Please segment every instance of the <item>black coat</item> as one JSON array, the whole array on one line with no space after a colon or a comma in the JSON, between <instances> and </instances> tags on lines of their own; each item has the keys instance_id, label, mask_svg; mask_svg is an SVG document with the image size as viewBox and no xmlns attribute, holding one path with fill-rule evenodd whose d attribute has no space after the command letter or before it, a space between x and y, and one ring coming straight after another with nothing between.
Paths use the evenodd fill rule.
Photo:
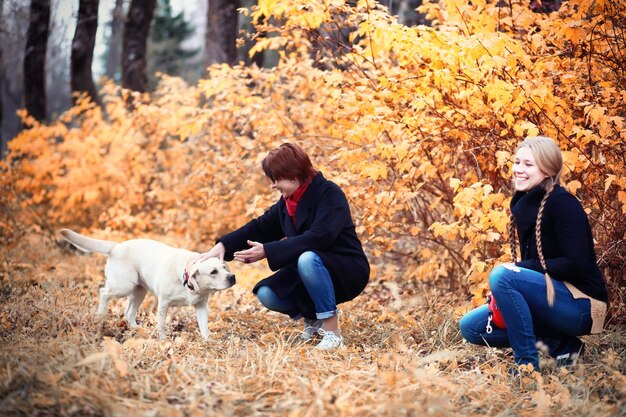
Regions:
<instances>
[{"instance_id":1,"label":"black coat","mask_svg":"<svg viewBox=\"0 0 626 417\"><path fill-rule=\"evenodd\" d=\"M605 282L596 260L592 234L587 216L577 198L561 187L557 185L545 204L541 226L541 241L548 274L554 279L569 282L588 296L606 302L608 298ZM535 225L540 204L545 192L542 187L536 187L527 192L516 192L511 201L511 210L515 218L519 239L522 261L515 264L518 266L544 273L539 259L535 235Z\"/></svg>"},{"instance_id":2,"label":"black coat","mask_svg":"<svg viewBox=\"0 0 626 417\"><path fill-rule=\"evenodd\" d=\"M260 286L267 285L280 297L290 296L298 300L300 310L306 318L315 318L315 308L300 279L297 269L297 261L300 255L307 251L313 251L321 258L332 278L337 304L351 300L361 293L368 282L370 271L369 264L356 233L348 202L342 190L319 172L306 189L297 206L295 224L287 212L285 202L282 197L261 216L251 221L239 229L220 238L226 249L225 259L229 261L234 258L234 252L248 248L246 240L262 242L270 269L277 272L257 283L253 290L255 293Z\"/></svg>"}]
</instances>

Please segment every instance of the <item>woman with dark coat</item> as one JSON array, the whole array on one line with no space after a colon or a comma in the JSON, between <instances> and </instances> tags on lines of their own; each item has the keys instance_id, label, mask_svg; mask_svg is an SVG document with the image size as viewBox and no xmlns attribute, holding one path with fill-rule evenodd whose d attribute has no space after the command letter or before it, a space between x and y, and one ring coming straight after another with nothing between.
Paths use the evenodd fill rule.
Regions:
<instances>
[{"instance_id":1,"label":"woman with dark coat","mask_svg":"<svg viewBox=\"0 0 626 417\"><path fill-rule=\"evenodd\" d=\"M537 345L544 345L559 365L574 365L585 347L579 336L602 331L607 308L608 296L604 280L597 264L592 234L587 216L580 202L559 184L562 167L562 155L556 143L548 137L533 137L525 140L518 148L513 166L515 192L511 201L512 220L510 233L512 254L516 257L515 231L517 230L522 260L495 266L489 277L490 287L503 320L498 326L492 322L493 315L488 304L468 312L460 321L460 330L465 339L472 343L494 347L512 347L516 365L531 365L538 371L539 366Z\"/></svg>"},{"instance_id":2,"label":"woman with dark coat","mask_svg":"<svg viewBox=\"0 0 626 417\"><path fill-rule=\"evenodd\" d=\"M252 263L267 258L268 265L275 273L257 283L253 290L262 304L268 309L289 315L293 319L304 318L305 328L300 338L307 341L318 335L323 336L316 348L329 349L340 347L343 343L337 319L337 304L351 300L361 293L369 280L369 264L356 233L348 202L341 189L314 169L307 154L298 145L286 143L271 151L262 162L263 169L273 188L281 192L281 198L262 215L235 231L221 237L213 248L201 256L200 260L209 257L216 256L228 261L235 259L244 263Z\"/></svg>"}]
</instances>

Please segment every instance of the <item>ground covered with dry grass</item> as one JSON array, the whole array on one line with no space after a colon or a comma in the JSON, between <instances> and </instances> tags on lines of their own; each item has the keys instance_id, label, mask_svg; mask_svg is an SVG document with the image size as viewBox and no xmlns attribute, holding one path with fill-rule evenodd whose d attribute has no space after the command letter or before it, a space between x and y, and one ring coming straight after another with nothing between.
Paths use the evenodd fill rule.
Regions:
<instances>
[{"instance_id":1,"label":"ground covered with dry grass","mask_svg":"<svg viewBox=\"0 0 626 417\"><path fill-rule=\"evenodd\" d=\"M2 248L0 271L0 415L15 416L336 416L560 415L611 416L626 415L626 327L610 324L602 335L584 337L588 348L581 364L574 370L556 369L549 359L542 360L542 371L511 378L506 372L512 361L510 350L494 350L471 346L461 340L454 311L466 301L464 294L449 294L419 286L374 280L363 295L352 302L341 305L341 324L347 346L335 351L322 352L295 341L302 325L261 307L249 290L268 271L260 267L231 264L239 284L214 296L210 301L210 342L200 339L192 307L170 309L170 338L161 341L155 336L156 304L153 296L148 296L139 312L140 330L130 330L123 319L124 302L111 302L107 319L95 319L98 286L102 283L103 256L85 255L59 247L54 242L35 236L11 248Z\"/></svg>"}]
</instances>

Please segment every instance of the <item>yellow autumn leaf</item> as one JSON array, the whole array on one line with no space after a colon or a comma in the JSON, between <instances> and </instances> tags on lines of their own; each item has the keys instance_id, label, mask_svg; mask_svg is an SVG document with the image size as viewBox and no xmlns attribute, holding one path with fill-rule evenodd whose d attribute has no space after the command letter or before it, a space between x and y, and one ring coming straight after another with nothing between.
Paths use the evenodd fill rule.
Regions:
<instances>
[{"instance_id":1,"label":"yellow autumn leaf","mask_svg":"<svg viewBox=\"0 0 626 417\"><path fill-rule=\"evenodd\" d=\"M615 175L609 174L605 180L605 184L604 191L606 192L610 188L611 184L615 181L616 177Z\"/></svg>"},{"instance_id":2,"label":"yellow autumn leaf","mask_svg":"<svg viewBox=\"0 0 626 417\"><path fill-rule=\"evenodd\" d=\"M579 189L583 186L582 185L579 181L575 180L573 181L571 181L566 184L566 188L567 188L569 192L575 195L578 189Z\"/></svg>"},{"instance_id":3,"label":"yellow autumn leaf","mask_svg":"<svg viewBox=\"0 0 626 417\"><path fill-rule=\"evenodd\" d=\"M449 181L450 186L455 193L458 189L462 181L460 179L451 177Z\"/></svg>"},{"instance_id":4,"label":"yellow autumn leaf","mask_svg":"<svg viewBox=\"0 0 626 417\"><path fill-rule=\"evenodd\" d=\"M539 134L539 130L535 124L528 121L523 121L525 122L518 123L514 126L514 130L516 135L521 137L536 136Z\"/></svg>"}]
</instances>

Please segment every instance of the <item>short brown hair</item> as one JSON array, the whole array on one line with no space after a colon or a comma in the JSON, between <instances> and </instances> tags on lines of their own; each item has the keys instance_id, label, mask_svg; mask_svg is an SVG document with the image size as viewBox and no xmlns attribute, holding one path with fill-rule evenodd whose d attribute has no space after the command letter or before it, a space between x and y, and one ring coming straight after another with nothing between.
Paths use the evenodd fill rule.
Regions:
<instances>
[{"instance_id":1,"label":"short brown hair","mask_svg":"<svg viewBox=\"0 0 626 417\"><path fill-rule=\"evenodd\" d=\"M318 173L313 167L311 162L308 156L304 150L296 144L288 143L284 143L277 148L269 152L262 162L262 167L266 176L273 181L284 179L292 180L297 179L303 183L309 182Z\"/></svg>"}]
</instances>

